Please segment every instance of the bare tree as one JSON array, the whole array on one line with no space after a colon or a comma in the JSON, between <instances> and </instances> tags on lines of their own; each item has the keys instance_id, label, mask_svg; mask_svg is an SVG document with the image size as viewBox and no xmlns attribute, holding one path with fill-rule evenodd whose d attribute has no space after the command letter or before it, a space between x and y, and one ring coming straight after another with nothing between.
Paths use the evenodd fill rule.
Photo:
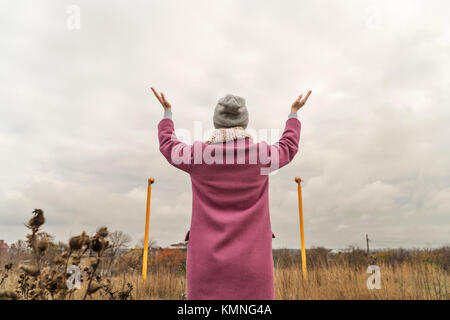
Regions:
<instances>
[{"instance_id":1,"label":"bare tree","mask_svg":"<svg viewBox=\"0 0 450 320\"><path fill-rule=\"evenodd\" d=\"M148 251L151 257L155 253L158 246L156 240L149 238L148 243ZM142 238L139 242L139 244L135 247L141 249L142 254L143 253L144 245L144 238Z\"/></svg>"},{"instance_id":2,"label":"bare tree","mask_svg":"<svg viewBox=\"0 0 450 320\"><path fill-rule=\"evenodd\" d=\"M109 263L107 269L108 274L110 272L117 257L122 249L126 248L131 241L131 237L127 234L121 231L118 231L118 230L113 232L108 235L108 239L110 243L111 246L108 253L109 259Z\"/></svg>"},{"instance_id":3,"label":"bare tree","mask_svg":"<svg viewBox=\"0 0 450 320\"><path fill-rule=\"evenodd\" d=\"M17 240L17 241L11 244L9 251L9 259L16 265L25 261L31 259L31 251L27 246L26 242L22 240Z\"/></svg>"},{"instance_id":4,"label":"bare tree","mask_svg":"<svg viewBox=\"0 0 450 320\"><path fill-rule=\"evenodd\" d=\"M148 244L148 250L151 251L152 249L157 247L157 241L150 238L149 237ZM145 244L144 238L142 238L139 242L139 244L135 247L142 249L144 248L144 244Z\"/></svg>"}]
</instances>

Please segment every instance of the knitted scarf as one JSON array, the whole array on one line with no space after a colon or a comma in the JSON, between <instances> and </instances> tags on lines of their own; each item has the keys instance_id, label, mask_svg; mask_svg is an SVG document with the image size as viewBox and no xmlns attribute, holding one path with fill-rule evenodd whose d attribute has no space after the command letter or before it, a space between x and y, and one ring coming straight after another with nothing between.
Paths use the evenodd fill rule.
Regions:
<instances>
[{"instance_id":1,"label":"knitted scarf","mask_svg":"<svg viewBox=\"0 0 450 320\"><path fill-rule=\"evenodd\" d=\"M248 137L252 140L252 136L248 133L246 132L244 128L237 126L239 127L225 128L215 129L211 137L204 143L208 144L217 143L236 140L241 139Z\"/></svg>"}]
</instances>

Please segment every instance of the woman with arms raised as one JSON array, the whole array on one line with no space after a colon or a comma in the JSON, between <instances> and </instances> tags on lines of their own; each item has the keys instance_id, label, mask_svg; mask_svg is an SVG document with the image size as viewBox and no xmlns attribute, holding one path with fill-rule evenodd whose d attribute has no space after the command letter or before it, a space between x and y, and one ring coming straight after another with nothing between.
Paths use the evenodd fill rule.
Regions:
<instances>
[{"instance_id":1,"label":"woman with arms raised","mask_svg":"<svg viewBox=\"0 0 450 320\"><path fill-rule=\"evenodd\" d=\"M301 125L297 117L298 110L306 103L311 91L303 98L302 94L293 103L281 139L276 143L269 146L266 142L254 143L251 136L245 131L249 119L245 101L242 97L229 94L219 100L216 106L213 119L215 130L211 138L206 142L196 141L190 146L176 139L171 107L164 94L160 94L151 88L164 109L164 117L158 124L160 150L169 163L190 175L193 195L191 225L185 240L189 240L187 252L187 299L194 300L269 300L275 298L273 277L272 236L269 211L269 173L282 167L292 161L298 150Z\"/></svg>"}]
</instances>

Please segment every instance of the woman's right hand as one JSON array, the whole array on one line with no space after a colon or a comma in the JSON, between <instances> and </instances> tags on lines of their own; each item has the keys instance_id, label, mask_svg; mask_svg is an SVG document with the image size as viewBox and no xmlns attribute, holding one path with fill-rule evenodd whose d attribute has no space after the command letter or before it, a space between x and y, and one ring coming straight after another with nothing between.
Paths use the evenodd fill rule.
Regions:
<instances>
[{"instance_id":1,"label":"woman's right hand","mask_svg":"<svg viewBox=\"0 0 450 320\"><path fill-rule=\"evenodd\" d=\"M291 110L291 112L297 112L300 108L304 106L307 101L309 97L312 92L313 91L309 90L305 98L303 100L302 98L303 94L299 94L301 95L295 101L292 105Z\"/></svg>"},{"instance_id":2,"label":"woman's right hand","mask_svg":"<svg viewBox=\"0 0 450 320\"><path fill-rule=\"evenodd\" d=\"M171 105L165 98L164 94L161 91L161 96L156 92L154 88L151 88L151 89L161 104L163 106L164 110L171 110Z\"/></svg>"}]
</instances>

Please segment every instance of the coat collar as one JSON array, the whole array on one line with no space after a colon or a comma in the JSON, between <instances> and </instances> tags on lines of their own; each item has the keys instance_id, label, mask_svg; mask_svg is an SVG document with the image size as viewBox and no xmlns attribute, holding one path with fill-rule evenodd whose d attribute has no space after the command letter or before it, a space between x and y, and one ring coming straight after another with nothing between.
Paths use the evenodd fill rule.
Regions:
<instances>
[{"instance_id":1,"label":"coat collar","mask_svg":"<svg viewBox=\"0 0 450 320\"><path fill-rule=\"evenodd\" d=\"M252 141L252 136L241 127L233 127L231 128L225 128L215 129L211 137L205 142L206 144L219 143L247 138L247 137L251 139Z\"/></svg>"}]
</instances>

